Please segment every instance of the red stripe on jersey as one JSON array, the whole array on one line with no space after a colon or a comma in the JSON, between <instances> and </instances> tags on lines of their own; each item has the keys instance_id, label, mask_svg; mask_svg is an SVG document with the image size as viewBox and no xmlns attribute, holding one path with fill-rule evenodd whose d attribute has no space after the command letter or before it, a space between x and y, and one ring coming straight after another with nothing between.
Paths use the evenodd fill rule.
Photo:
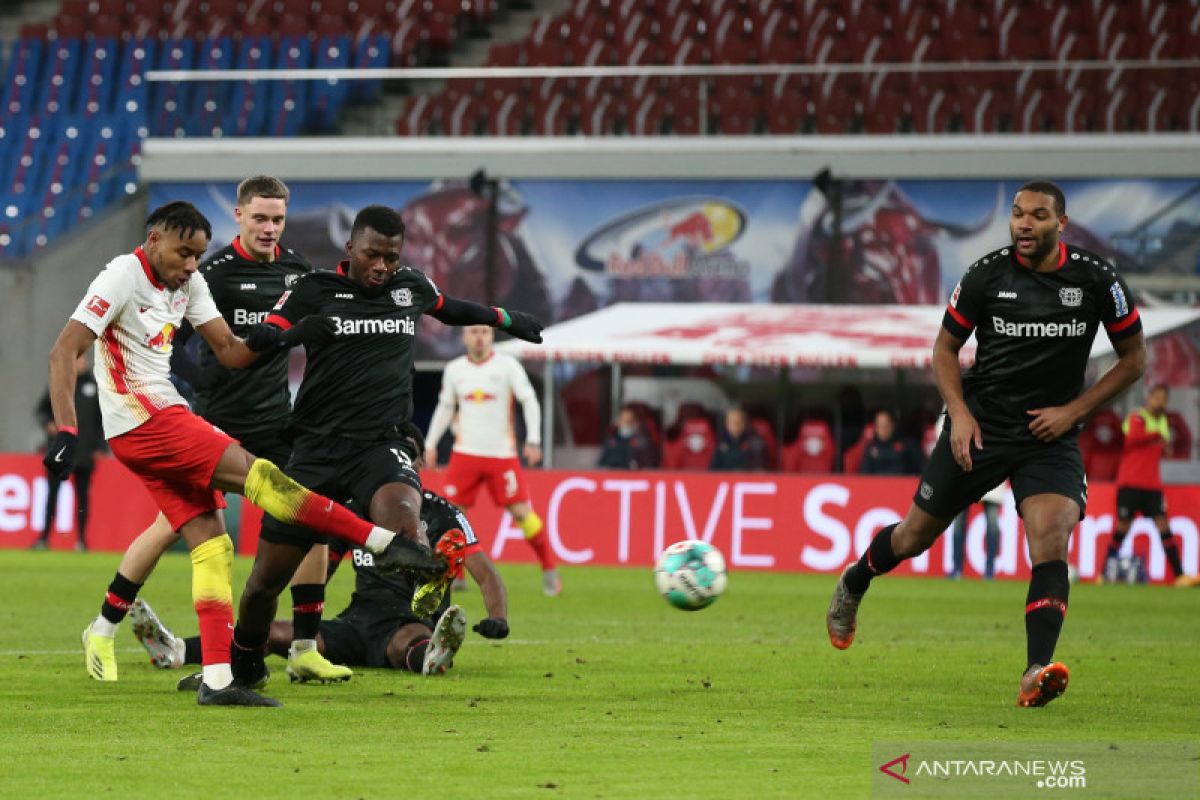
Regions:
<instances>
[{"instance_id":1,"label":"red stripe on jersey","mask_svg":"<svg viewBox=\"0 0 1200 800\"><path fill-rule=\"evenodd\" d=\"M1055 270L1061 269L1066 262L1067 258L1067 250L1065 244L1060 241L1059 246L1059 259L1054 269ZM1030 265L1026 260L1016 253L1014 248L1014 255L1018 263L1023 266L1028 268Z\"/></svg>"},{"instance_id":2,"label":"red stripe on jersey","mask_svg":"<svg viewBox=\"0 0 1200 800\"><path fill-rule=\"evenodd\" d=\"M288 330L293 324L283 316L276 314L271 314L263 321L267 324L275 325L283 330Z\"/></svg>"},{"instance_id":3,"label":"red stripe on jersey","mask_svg":"<svg viewBox=\"0 0 1200 800\"><path fill-rule=\"evenodd\" d=\"M1134 308L1131 314L1121 321L1113 323L1106 323L1105 326L1109 333L1117 333L1127 328L1139 319L1138 309Z\"/></svg>"},{"instance_id":4,"label":"red stripe on jersey","mask_svg":"<svg viewBox=\"0 0 1200 800\"><path fill-rule=\"evenodd\" d=\"M1051 598L1049 597L1040 599L1030 603L1026 606L1025 613L1028 614L1034 611L1044 608L1052 608L1056 609L1065 617L1067 610L1067 606L1065 602L1058 598Z\"/></svg>"},{"instance_id":5,"label":"red stripe on jersey","mask_svg":"<svg viewBox=\"0 0 1200 800\"><path fill-rule=\"evenodd\" d=\"M437 301L435 305L428 313L436 312L442 308L444 304L444 295L439 294Z\"/></svg>"},{"instance_id":6,"label":"red stripe on jersey","mask_svg":"<svg viewBox=\"0 0 1200 800\"><path fill-rule=\"evenodd\" d=\"M152 415L160 410L147 396L131 390L126 380L127 368L121 347L113 332L112 325L105 329L103 337L105 346L114 365L108 369L109 375L118 394L128 394L133 396L148 414Z\"/></svg>"},{"instance_id":7,"label":"red stripe on jersey","mask_svg":"<svg viewBox=\"0 0 1200 800\"><path fill-rule=\"evenodd\" d=\"M252 261L258 261L259 259L250 253L242 244L239 235L232 240L231 245L242 258ZM278 259L281 253L280 245L276 244L274 253L274 257Z\"/></svg>"},{"instance_id":8,"label":"red stripe on jersey","mask_svg":"<svg viewBox=\"0 0 1200 800\"><path fill-rule=\"evenodd\" d=\"M143 248L140 246L135 249L134 253L138 258L145 274L148 279L155 288L160 290L167 288L157 278L147 258Z\"/></svg>"},{"instance_id":9,"label":"red stripe on jersey","mask_svg":"<svg viewBox=\"0 0 1200 800\"><path fill-rule=\"evenodd\" d=\"M349 260L341 260L336 269L337 274L343 276L348 277L348 270Z\"/></svg>"},{"instance_id":10,"label":"red stripe on jersey","mask_svg":"<svg viewBox=\"0 0 1200 800\"><path fill-rule=\"evenodd\" d=\"M953 306L947 305L947 311L956 322L965 328L972 329L976 326L974 323L970 321L958 312Z\"/></svg>"}]
</instances>

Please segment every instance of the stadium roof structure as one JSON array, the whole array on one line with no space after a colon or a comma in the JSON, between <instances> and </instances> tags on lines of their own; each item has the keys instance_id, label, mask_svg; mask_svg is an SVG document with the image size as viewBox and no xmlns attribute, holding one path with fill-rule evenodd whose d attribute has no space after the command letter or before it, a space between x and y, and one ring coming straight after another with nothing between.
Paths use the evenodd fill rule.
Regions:
<instances>
[{"instance_id":1,"label":"stadium roof structure","mask_svg":"<svg viewBox=\"0 0 1200 800\"><path fill-rule=\"evenodd\" d=\"M932 345L940 326L945 306L737 304L693 303L619 303L549 327L543 332L544 344L536 345L514 340L500 343L497 348L527 361L579 362L635 364L922 369L930 366ZM1139 309L1148 339L1200 319L1200 308L1144 307ZM1104 334L1097 336L1090 355L1095 358L1113 354L1112 345ZM975 341L970 339L959 356L966 362L973 360Z\"/></svg>"}]
</instances>

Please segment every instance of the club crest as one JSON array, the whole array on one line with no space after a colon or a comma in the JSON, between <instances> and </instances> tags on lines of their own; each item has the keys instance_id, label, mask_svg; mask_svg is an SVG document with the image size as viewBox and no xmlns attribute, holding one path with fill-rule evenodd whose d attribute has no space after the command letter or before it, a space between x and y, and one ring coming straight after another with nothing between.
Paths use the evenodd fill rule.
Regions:
<instances>
[{"instance_id":1,"label":"club crest","mask_svg":"<svg viewBox=\"0 0 1200 800\"><path fill-rule=\"evenodd\" d=\"M413 303L411 290L406 288L392 290L391 296L395 304L400 307L411 307Z\"/></svg>"},{"instance_id":2,"label":"club crest","mask_svg":"<svg viewBox=\"0 0 1200 800\"><path fill-rule=\"evenodd\" d=\"M1075 287L1065 287L1059 289L1060 300L1063 306L1068 307L1077 307L1081 306L1083 298L1083 292L1081 288Z\"/></svg>"}]
</instances>

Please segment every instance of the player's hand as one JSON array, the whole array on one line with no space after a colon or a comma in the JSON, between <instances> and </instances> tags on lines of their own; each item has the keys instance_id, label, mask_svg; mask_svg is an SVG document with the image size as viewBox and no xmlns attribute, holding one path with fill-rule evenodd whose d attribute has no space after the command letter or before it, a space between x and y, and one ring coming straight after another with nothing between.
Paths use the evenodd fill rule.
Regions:
<instances>
[{"instance_id":1,"label":"player's hand","mask_svg":"<svg viewBox=\"0 0 1200 800\"><path fill-rule=\"evenodd\" d=\"M336 326L331 318L320 315L309 315L302 319L290 328L280 334L279 341L281 346L288 348L298 345L325 345L331 343L336 336Z\"/></svg>"},{"instance_id":2,"label":"player's hand","mask_svg":"<svg viewBox=\"0 0 1200 800\"><path fill-rule=\"evenodd\" d=\"M438 453L436 448L427 448L424 453L424 463L426 468L431 469L436 469L438 461Z\"/></svg>"},{"instance_id":3,"label":"player's hand","mask_svg":"<svg viewBox=\"0 0 1200 800\"><path fill-rule=\"evenodd\" d=\"M1069 431L1074 425L1076 421L1075 415L1065 406L1059 406L1029 410L1026 413L1033 418L1028 427L1035 437L1041 441L1046 442L1054 441Z\"/></svg>"},{"instance_id":4,"label":"player's hand","mask_svg":"<svg viewBox=\"0 0 1200 800\"><path fill-rule=\"evenodd\" d=\"M485 638L494 639L505 639L509 634L509 627L507 621L503 619L491 618L487 618L477 623L473 626L473 630Z\"/></svg>"},{"instance_id":5,"label":"player's hand","mask_svg":"<svg viewBox=\"0 0 1200 800\"><path fill-rule=\"evenodd\" d=\"M524 312L506 309L505 312L511 321L502 329L515 337L533 343L540 344L543 340L541 334L544 326L542 322L532 315Z\"/></svg>"},{"instance_id":6,"label":"player's hand","mask_svg":"<svg viewBox=\"0 0 1200 800\"><path fill-rule=\"evenodd\" d=\"M524 444L523 452L527 463L531 466L536 466L541 462L543 453L540 445L528 443Z\"/></svg>"},{"instance_id":7,"label":"player's hand","mask_svg":"<svg viewBox=\"0 0 1200 800\"><path fill-rule=\"evenodd\" d=\"M43 459L43 463L50 475L60 480L66 480L73 471L78 434L67 430L60 429L55 436Z\"/></svg>"},{"instance_id":8,"label":"player's hand","mask_svg":"<svg viewBox=\"0 0 1200 800\"><path fill-rule=\"evenodd\" d=\"M978 423L970 412L965 410L950 415L950 446L954 459L963 470L969 472L973 466L970 450L972 443L978 451L982 448L982 434Z\"/></svg>"}]
</instances>

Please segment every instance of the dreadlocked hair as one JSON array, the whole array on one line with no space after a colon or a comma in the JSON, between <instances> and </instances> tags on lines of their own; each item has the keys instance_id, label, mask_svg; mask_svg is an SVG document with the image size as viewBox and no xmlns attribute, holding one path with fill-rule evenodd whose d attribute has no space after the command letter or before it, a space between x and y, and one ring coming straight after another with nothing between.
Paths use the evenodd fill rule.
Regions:
<instances>
[{"instance_id":1,"label":"dreadlocked hair","mask_svg":"<svg viewBox=\"0 0 1200 800\"><path fill-rule=\"evenodd\" d=\"M172 201L152 211L145 221L145 227L150 228L160 226L165 230L178 230L182 238L188 238L195 232L203 232L211 241L212 231L210 222L195 206L185 201Z\"/></svg>"}]
</instances>

